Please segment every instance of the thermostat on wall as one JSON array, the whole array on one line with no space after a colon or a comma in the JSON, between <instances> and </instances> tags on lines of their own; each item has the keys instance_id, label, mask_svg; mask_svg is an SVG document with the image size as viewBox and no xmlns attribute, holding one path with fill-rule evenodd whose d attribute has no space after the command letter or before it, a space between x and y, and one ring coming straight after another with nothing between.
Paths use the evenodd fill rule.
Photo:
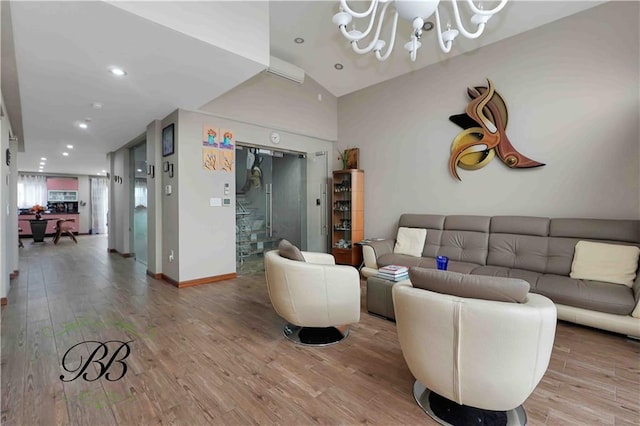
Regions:
<instances>
[{"instance_id":1,"label":"thermostat on wall","mask_svg":"<svg viewBox=\"0 0 640 426\"><path fill-rule=\"evenodd\" d=\"M231 199L229 198L223 198L223 206L231 206Z\"/></svg>"}]
</instances>

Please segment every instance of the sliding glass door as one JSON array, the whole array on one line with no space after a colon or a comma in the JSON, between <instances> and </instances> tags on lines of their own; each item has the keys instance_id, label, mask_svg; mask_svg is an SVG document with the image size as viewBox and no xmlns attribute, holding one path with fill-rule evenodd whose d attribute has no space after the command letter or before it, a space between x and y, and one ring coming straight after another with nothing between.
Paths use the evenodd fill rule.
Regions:
<instances>
[{"instance_id":1,"label":"sliding glass door","mask_svg":"<svg viewBox=\"0 0 640 426\"><path fill-rule=\"evenodd\" d=\"M236 246L237 271L241 274L263 271L263 253L277 247L277 243L283 238L304 249L307 244L306 221L306 192L306 160L303 154L271 150L249 146L238 145L236 152Z\"/></svg>"}]
</instances>

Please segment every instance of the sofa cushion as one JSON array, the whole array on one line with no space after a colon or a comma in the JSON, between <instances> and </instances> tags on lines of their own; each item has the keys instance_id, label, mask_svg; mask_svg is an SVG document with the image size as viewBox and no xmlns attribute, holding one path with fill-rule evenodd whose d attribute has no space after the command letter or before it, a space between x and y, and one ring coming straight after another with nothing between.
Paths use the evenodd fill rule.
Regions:
<instances>
[{"instance_id":1,"label":"sofa cushion","mask_svg":"<svg viewBox=\"0 0 640 426\"><path fill-rule=\"evenodd\" d=\"M487 259L487 265L529 270L541 273L546 273L548 246L548 238L535 236L512 234L491 234L489 238L489 251Z\"/></svg>"},{"instance_id":2,"label":"sofa cushion","mask_svg":"<svg viewBox=\"0 0 640 426\"><path fill-rule=\"evenodd\" d=\"M635 243L640 244L640 221L636 220L618 220L596 219L551 219L549 235L553 237L563 237L590 240L604 240Z\"/></svg>"},{"instance_id":3,"label":"sofa cushion","mask_svg":"<svg viewBox=\"0 0 640 426\"><path fill-rule=\"evenodd\" d=\"M520 303L525 302L529 291L529 284L523 280L463 274L452 272L413 267L409 271L410 281L414 287L445 294L461 297L505 302Z\"/></svg>"},{"instance_id":4,"label":"sofa cushion","mask_svg":"<svg viewBox=\"0 0 640 426\"><path fill-rule=\"evenodd\" d=\"M386 254L379 257L377 260L378 267L381 267L391 265L398 265L410 267L419 267L424 268L437 269L436 258L424 257L418 258L406 255ZM474 263L454 261L450 259L448 263L448 270L450 271L467 274L482 265L479 265Z\"/></svg>"},{"instance_id":5,"label":"sofa cushion","mask_svg":"<svg viewBox=\"0 0 640 426\"><path fill-rule=\"evenodd\" d=\"M575 252L570 275L570 278L594 280L620 284L632 287L638 267L638 260L640 256L640 248L634 246L630 246L607 244L584 241L579 241L575 247Z\"/></svg>"},{"instance_id":6,"label":"sofa cushion","mask_svg":"<svg viewBox=\"0 0 640 426\"><path fill-rule=\"evenodd\" d=\"M550 224L550 219L542 217L512 216L495 216L491 218L490 233L518 234L523 235L541 236L546 237L548 235Z\"/></svg>"},{"instance_id":7,"label":"sofa cushion","mask_svg":"<svg viewBox=\"0 0 640 426\"><path fill-rule=\"evenodd\" d=\"M580 280L551 274L545 274L538 279L535 292L549 298L555 303L596 311L620 315L629 315L635 307L635 302L632 289L622 285L615 285L599 281Z\"/></svg>"},{"instance_id":8,"label":"sofa cushion","mask_svg":"<svg viewBox=\"0 0 640 426\"><path fill-rule=\"evenodd\" d=\"M444 224L444 230L451 230L468 231L484 233L489 233L490 227L491 217L487 216L457 215L453 215L449 216L446 216Z\"/></svg>"},{"instance_id":9,"label":"sofa cushion","mask_svg":"<svg viewBox=\"0 0 640 426\"><path fill-rule=\"evenodd\" d=\"M488 240L490 234L478 232L454 230L446 230L442 232L440 247L436 254L442 256L446 256L451 260L473 263L481 265L486 264Z\"/></svg>"},{"instance_id":10,"label":"sofa cushion","mask_svg":"<svg viewBox=\"0 0 640 426\"><path fill-rule=\"evenodd\" d=\"M532 292L536 288L538 280L543 274L527 270L486 265L488 266L481 266L472 270L470 273L473 275L482 275L500 277L521 279L529 283Z\"/></svg>"},{"instance_id":11,"label":"sofa cushion","mask_svg":"<svg viewBox=\"0 0 640 426\"><path fill-rule=\"evenodd\" d=\"M398 265L410 267L413 266L420 266L422 260L427 258L417 257L401 254L391 253L390 253L379 256L377 259L377 263L378 267L382 267L390 265Z\"/></svg>"},{"instance_id":12,"label":"sofa cushion","mask_svg":"<svg viewBox=\"0 0 640 426\"><path fill-rule=\"evenodd\" d=\"M279 242L278 248L280 256L287 258L291 260L305 262L305 259L301 251L297 247L287 240L284 239Z\"/></svg>"},{"instance_id":13,"label":"sofa cushion","mask_svg":"<svg viewBox=\"0 0 640 426\"><path fill-rule=\"evenodd\" d=\"M417 257L421 257L425 242L427 233L427 229L417 228L399 227L397 234L396 243L393 250L395 254L403 254Z\"/></svg>"}]
</instances>

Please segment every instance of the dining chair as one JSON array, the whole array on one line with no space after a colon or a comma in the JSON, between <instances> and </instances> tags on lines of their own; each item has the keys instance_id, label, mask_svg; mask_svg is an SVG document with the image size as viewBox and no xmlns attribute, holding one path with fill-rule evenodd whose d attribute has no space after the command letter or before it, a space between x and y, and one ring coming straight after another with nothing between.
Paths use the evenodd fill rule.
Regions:
<instances>
[{"instance_id":1,"label":"dining chair","mask_svg":"<svg viewBox=\"0 0 640 426\"><path fill-rule=\"evenodd\" d=\"M53 240L54 244L58 244L59 241L62 235L64 234L68 236L77 244L78 242L73 232L73 226L66 222L75 222L75 219L60 219L56 221L56 226L55 230L56 232Z\"/></svg>"}]
</instances>

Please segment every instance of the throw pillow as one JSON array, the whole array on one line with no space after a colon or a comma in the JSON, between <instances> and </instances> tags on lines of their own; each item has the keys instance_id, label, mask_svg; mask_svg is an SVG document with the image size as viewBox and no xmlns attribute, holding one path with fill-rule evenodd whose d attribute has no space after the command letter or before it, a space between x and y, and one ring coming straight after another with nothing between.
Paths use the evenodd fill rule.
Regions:
<instances>
[{"instance_id":1,"label":"throw pillow","mask_svg":"<svg viewBox=\"0 0 640 426\"><path fill-rule=\"evenodd\" d=\"M399 227L397 235L395 247L393 252L396 254L404 254L416 257L421 257L426 238L427 229L417 228Z\"/></svg>"},{"instance_id":2,"label":"throw pillow","mask_svg":"<svg viewBox=\"0 0 640 426\"><path fill-rule=\"evenodd\" d=\"M530 286L526 281L520 279L466 274L416 267L412 267L409 271L410 280L414 288L419 288L443 294L467 298L516 303L522 303L526 301Z\"/></svg>"},{"instance_id":3,"label":"throw pillow","mask_svg":"<svg viewBox=\"0 0 640 426\"><path fill-rule=\"evenodd\" d=\"M286 239L282 239L279 244L278 248L280 256L287 258L291 260L305 262L305 258L299 248L294 245Z\"/></svg>"},{"instance_id":4,"label":"throw pillow","mask_svg":"<svg viewBox=\"0 0 640 426\"><path fill-rule=\"evenodd\" d=\"M579 241L576 245L570 275L571 278L593 280L625 285L632 288L638 266L638 262L640 255L640 248L633 246L599 243L584 241Z\"/></svg>"}]
</instances>

